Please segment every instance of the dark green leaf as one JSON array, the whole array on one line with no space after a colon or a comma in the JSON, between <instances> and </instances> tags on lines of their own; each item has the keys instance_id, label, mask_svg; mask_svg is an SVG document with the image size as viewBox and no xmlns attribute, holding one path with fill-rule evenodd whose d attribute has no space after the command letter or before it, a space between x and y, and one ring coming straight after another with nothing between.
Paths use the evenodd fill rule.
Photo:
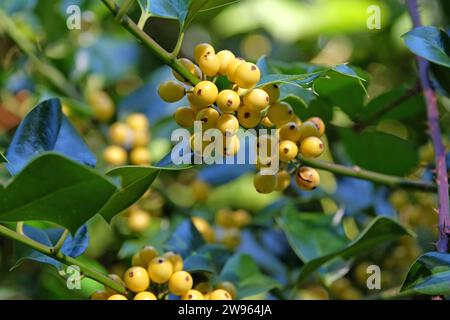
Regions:
<instances>
[{"instance_id":1,"label":"dark green leaf","mask_svg":"<svg viewBox=\"0 0 450 320\"><path fill-rule=\"evenodd\" d=\"M117 189L113 183L89 168L57 154L45 153L32 161L14 178L5 186L0 186L0 221L18 221L41 220L53 222L69 229L73 232L98 212Z\"/></svg>"},{"instance_id":2,"label":"dark green leaf","mask_svg":"<svg viewBox=\"0 0 450 320\"><path fill-rule=\"evenodd\" d=\"M415 28L402 36L407 46L413 53L426 59L431 62L450 68L450 37L446 32L435 27L429 26Z\"/></svg>"},{"instance_id":3,"label":"dark green leaf","mask_svg":"<svg viewBox=\"0 0 450 320\"><path fill-rule=\"evenodd\" d=\"M279 288L280 284L273 279L261 273L258 266L250 256L243 254L237 253L228 260L221 272L220 277L221 281L228 281L233 283L237 289L237 299L241 299L267 292L275 288Z\"/></svg>"},{"instance_id":4,"label":"dark green leaf","mask_svg":"<svg viewBox=\"0 0 450 320\"><path fill-rule=\"evenodd\" d=\"M205 244L205 242L202 236L189 218L188 220L182 221L166 244L166 249L176 252L182 256L187 258L187 256L201 247Z\"/></svg>"},{"instance_id":5,"label":"dark green leaf","mask_svg":"<svg viewBox=\"0 0 450 320\"><path fill-rule=\"evenodd\" d=\"M343 140L344 145L347 152L354 164L366 169L393 175L404 176L410 173L418 164L417 148L411 142L389 134L381 132L369 131L365 131L359 134L350 129L342 128L338 131Z\"/></svg>"},{"instance_id":6,"label":"dark green leaf","mask_svg":"<svg viewBox=\"0 0 450 320\"><path fill-rule=\"evenodd\" d=\"M411 291L419 294L436 295L450 295L450 254L435 252L429 252L418 258L411 267L403 284L401 291Z\"/></svg>"},{"instance_id":7,"label":"dark green leaf","mask_svg":"<svg viewBox=\"0 0 450 320\"><path fill-rule=\"evenodd\" d=\"M7 161L7 160L5 156L0 152L0 163L8 162Z\"/></svg>"},{"instance_id":8,"label":"dark green leaf","mask_svg":"<svg viewBox=\"0 0 450 320\"><path fill-rule=\"evenodd\" d=\"M213 244L206 244L192 252L190 254L187 258L184 259L184 270L191 272L207 272L215 274L218 274L229 257L231 253L221 245Z\"/></svg>"}]
</instances>

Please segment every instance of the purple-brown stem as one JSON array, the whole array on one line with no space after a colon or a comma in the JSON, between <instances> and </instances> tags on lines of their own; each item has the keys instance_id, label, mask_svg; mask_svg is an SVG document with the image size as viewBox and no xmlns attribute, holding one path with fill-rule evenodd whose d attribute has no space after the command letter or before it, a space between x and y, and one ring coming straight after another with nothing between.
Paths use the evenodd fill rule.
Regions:
<instances>
[{"instance_id":1,"label":"purple-brown stem","mask_svg":"<svg viewBox=\"0 0 450 320\"><path fill-rule=\"evenodd\" d=\"M436 181L438 188L438 210L439 232L437 244L437 250L444 253L448 252L449 239L448 236L450 225L449 199L448 192L449 192L447 171L445 149L442 141L439 123L439 112L437 102L437 98L429 77L429 61L417 56L419 76L426 103L429 129L434 150L434 154L436 166ZM406 0L406 4L413 23L414 28L422 26L417 0Z\"/></svg>"}]
</instances>

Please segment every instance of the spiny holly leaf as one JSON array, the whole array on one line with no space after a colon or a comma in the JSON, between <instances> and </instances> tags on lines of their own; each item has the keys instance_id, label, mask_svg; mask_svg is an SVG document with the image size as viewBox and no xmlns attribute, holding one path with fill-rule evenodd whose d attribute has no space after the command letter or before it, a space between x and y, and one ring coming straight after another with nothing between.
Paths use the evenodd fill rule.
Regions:
<instances>
[{"instance_id":1,"label":"spiny holly leaf","mask_svg":"<svg viewBox=\"0 0 450 320\"><path fill-rule=\"evenodd\" d=\"M86 250L88 246L89 240L88 230L85 224L78 229L73 237L69 235L61 248L61 253L68 256L75 258L83 254ZM46 246L50 247L55 246L65 230L61 228L53 229L46 229L44 230L25 225L23 229L25 235L30 238ZM25 260L32 260L52 265L58 270L62 270L63 264L56 260L37 251L25 247L22 256L11 269L12 270L20 266Z\"/></svg>"},{"instance_id":2,"label":"spiny holly leaf","mask_svg":"<svg viewBox=\"0 0 450 320\"><path fill-rule=\"evenodd\" d=\"M404 176L410 173L418 164L418 159L417 148L410 142L393 135L381 132L373 131L364 131L358 134L351 129L345 128L340 128L339 133L343 140L345 148L352 161L359 166L366 169L393 175Z\"/></svg>"},{"instance_id":3,"label":"spiny holly leaf","mask_svg":"<svg viewBox=\"0 0 450 320\"><path fill-rule=\"evenodd\" d=\"M7 160L5 156L0 152L0 163L4 163L8 161Z\"/></svg>"},{"instance_id":4,"label":"spiny holly leaf","mask_svg":"<svg viewBox=\"0 0 450 320\"><path fill-rule=\"evenodd\" d=\"M450 295L450 254L435 252L428 252L417 259L412 265L402 286L401 291L411 291L419 294L436 295Z\"/></svg>"},{"instance_id":5,"label":"spiny holly leaf","mask_svg":"<svg viewBox=\"0 0 450 320\"><path fill-rule=\"evenodd\" d=\"M450 68L450 37L446 32L435 27L429 26L422 26L414 29L402 36L406 45L413 53L431 62Z\"/></svg>"},{"instance_id":6,"label":"spiny holly leaf","mask_svg":"<svg viewBox=\"0 0 450 320\"><path fill-rule=\"evenodd\" d=\"M40 103L23 119L15 133L6 155L9 161L6 165L7 169L14 175L18 173L31 159L44 152L49 151L54 151L87 165L94 167L96 163L95 157L91 152L73 127L61 111L61 104L59 99L51 99Z\"/></svg>"},{"instance_id":7,"label":"spiny holly leaf","mask_svg":"<svg viewBox=\"0 0 450 320\"><path fill-rule=\"evenodd\" d=\"M270 291L270 290L281 287L279 283L273 279L261 273L260 269L253 259L248 255L237 253L229 259L223 268L220 274L220 280L232 282L237 287L237 299L241 299L253 296Z\"/></svg>"},{"instance_id":8,"label":"spiny holly leaf","mask_svg":"<svg viewBox=\"0 0 450 320\"><path fill-rule=\"evenodd\" d=\"M16 176L5 186L0 186L0 221L7 221L11 222L37 220L49 221L65 227L74 232L100 210L117 189L113 183L93 170L58 154L46 153L39 156L32 161Z\"/></svg>"},{"instance_id":9,"label":"spiny holly leaf","mask_svg":"<svg viewBox=\"0 0 450 320\"><path fill-rule=\"evenodd\" d=\"M286 235L294 251L305 264L302 268L298 280L301 284L308 276L319 268L335 259L340 259L347 260L363 252L366 252L385 242L394 240L404 235L411 235L413 233L390 218L382 217L375 218L360 234L357 238L350 242L344 239L342 235L337 231L328 235L324 229L323 222L317 223L309 216L303 219L303 215L290 208L283 213L282 217L278 221Z\"/></svg>"},{"instance_id":10,"label":"spiny holly leaf","mask_svg":"<svg viewBox=\"0 0 450 320\"><path fill-rule=\"evenodd\" d=\"M188 167L184 166L161 167L149 166L145 167L137 166L126 166L113 169L107 173L107 176L120 181L120 187L114 194L100 211L99 214L104 217L105 220L109 222L115 215L121 212L137 201L149 188L161 171L169 171L182 170Z\"/></svg>"}]
</instances>

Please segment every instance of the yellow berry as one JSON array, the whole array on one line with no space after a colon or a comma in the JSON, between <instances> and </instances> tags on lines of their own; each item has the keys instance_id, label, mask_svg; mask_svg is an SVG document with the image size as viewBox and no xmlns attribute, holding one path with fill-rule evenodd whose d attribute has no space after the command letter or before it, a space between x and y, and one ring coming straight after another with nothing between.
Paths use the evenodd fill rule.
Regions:
<instances>
[{"instance_id":1,"label":"yellow berry","mask_svg":"<svg viewBox=\"0 0 450 320\"><path fill-rule=\"evenodd\" d=\"M206 201L207 197L208 198L210 187L207 183L201 180L197 179L198 180L193 181L191 185L192 193L193 191L193 196L195 200L201 202ZM209 143L211 142L206 142Z\"/></svg>"},{"instance_id":2,"label":"yellow berry","mask_svg":"<svg viewBox=\"0 0 450 320\"><path fill-rule=\"evenodd\" d=\"M193 281L192 277L188 272L184 271L176 271L178 272L174 272L172 276L170 277L168 287L169 285L169 291L174 294L180 296L184 295L186 293L190 290L191 290L193 285Z\"/></svg>"},{"instance_id":3,"label":"yellow berry","mask_svg":"<svg viewBox=\"0 0 450 320\"><path fill-rule=\"evenodd\" d=\"M325 133L325 125L322 119L318 117L312 117L306 120L309 121L315 124L319 131L320 137Z\"/></svg>"},{"instance_id":4,"label":"yellow berry","mask_svg":"<svg viewBox=\"0 0 450 320\"><path fill-rule=\"evenodd\" d=\"M205 295L213 289L210 283L208 282L203 282L199 283L193 288L198 291L203 295Z\"/></svg>"},{"instance_id":5,"label":"yellow berry","mask_svg":"<svg viewBox=\"0 0 450 320\"><path fill-rule=\"evenodd\" d=\"M232 136L225 136L223 140L223 150L222 154L229 157L229 156L233 156L237 153L239 152L240 146L240 142L238 136L234 135Z\"/></svg>"},{"instance_id":6,"label":"yellow berry","mask_svg":"<svg viewBox=\"0 0 450 320\"><path fill-rule=\"evenodd\" d=\"M235 59L235 55L230 51L228 50L222 50L217 53L217 56L220 62L220 67L219 72L221 75L225 75L227 72L228 65L229 65L231 61Z\"/></svg>"},{"instance_id":7,"label":"yellow berry","mask_svg":"<svg viewBox=\"0 0 450 320\"><path fill-rule=\"evenodd\" d=\"M274 125L267 116L266 116L262 118L260 124L265 127L267 128L271 128L275 126Z\"/></svg>"},{"instance_id":8,"label":"yellow berry","mask_svg":"<svg viewBox=\"0 0 450 320\"><path fill-rule=\"evenodd\" d=\"M234 75L238 67L245 62L245 60L239 57L236 57L236 58L229 62L226 72L227 77L231 82L235 82L234 79Z\"/></svg>"},{"instance_id":9,"label":"yellow berry","mask_svg":"<svg viewBox=\"0 0 450 320\"><path fill-rule=\"evenodd\" d=\"M99 290L92 293L89 298L91 300L106 300L110 297L109 296L107 292L102 290Z\"/></svg>"},{"instance_id":10,"label":"yellow berry","mask_svg":"<svg viewBox=\"0 0 450 320\"><path fill-rule=\"evenodd\" d=\"M251 223L251 215L246 211L242 209L239 210L236 210L236 211L232 213L232 218L234 227L241 229Z\"/></svg>"},{"instance_id":11,"label":"yellow berry","mask_svg":"<svg viewBox=\"0 0 450 320\"><path fill-rule=\"evenodd\" d=\"M248 89L253 87L260 81L261 75L259 68L255 64L247 62L244 62L238 66L233 75L234 82L240 87L243 88Z\"/></svg>"},{"instance_id":12,"label":"yellow berry","mask_svg":"<svg viewBox=\"0 0 450 320\"><path fill-rule=\"evenodd\" d=\"M209 81L201 81L194 87L192 95L193 95L192 99L194 103L193 104L200 107L206 107L213 104L217 99L218 95L218 91L217 87L213 82Z\"/></svg>"},{"instance_id":13,"label":"yellow berry","mask_svg":"<svg viewBox=\"0 0 450 320\"><path fill-rule=\"evenodd\" d=\"M254 177L253 183L255 188L257 192L264 194L267 194L273 192L275 188L276 184L276 175L262 175L260 171Z\"/></svg>"},{"instance_id":14,"label":"yellow berry","mask_svg":"<svg viewBox=\"0 0 450 320\"><path fill-rule=\"evenodd\" d=\"M244 105L248 106L251 109L257 111L261 111L266 108L269 104L270 99L268 95L264 90L260 89L254 89L249 91L245 94L243 99Z\"/></svg>"},{"instance_id":15,"label":"yellow berry","mask_svg":"<svg viewBox=\"0 0 450 320\"><path fill-rule=\"evenodd\" d=\"M294 114L292 108L288 103L284 102L278 102L272 105L271 105L269 109L268 110L267 116L271 122L275 124L278 128L279 127L292 120Z\"/></svg>"},{"instance_id":16,"label":"yellow berry","mask_svg":"<svg viewBox=\"0 0 450 320\"><path fill-rule=\"evenodd\" d=\"M126 271L124 275L124 279L123 279L126 286L130 291L135 292L140 292L146 290L149 286L150 284L150 280L147 272L144 268L140 267L131 267Z\"/></svg>"},{"instance_id":17,"label":"yellow berry","mask_svg":"<svg viewBox=\"0 0 450 320\"><path fill-rule=\"evenodd\" d=\"M289 140L295 142L297 142L300 138L300 129L298 125L294 122L291 121L281 126L281 127L279 131L279 136L280 140Z\"/></svg>"},{"instance_id":18,"label":"yellow berry","mask_svg":"<svg viewBox=\"0 0 450 320\"><path fill-rule=\"evenodd\" d=\"M96 119L102 122L108 122L114 116L115 112L115 106L113 101L109 95L104 91L98 90L90 93L87 100L91 107L92 107L95 119Z\"/></svg>"},{"instance_id":19,"label":"yellow berry","mask_svg":"<svg viewBox=\"0 0 450 320\"><path fill-rule=\"evenodd\" d=\"M225 290L221 289L216 289L218 290L214 290L210 295L210 300L232 300L231 294Z\"/></svg>"},{"instance_id":20,"label":"yellow berry","mask_svg":"<svg viewBox=\"0 0 450 320\"><path fill-rule=\"evenodd\" d=\"M232 228L234 229L226 229L224 232L222 241L225 247L229 249L229 250L233 250L237 247L239 246L241 240L240 236L240 232L238 229Z\"/></svg>"},{"instance_id":21,"label":"yellow berry","mask_svg":"<svg viewBox=\"0 0 450 320\"><path fill-rule=\"evenodd\" d=\"M217 122L220 116L219 112L213 108L209 107L199 111L196 116L196 120L202 122L202 129L205 130L212 128L216 128Z\"/></svg>"},{"instance_id":22,"label":"yellow berry","mask_svg":"<svg viewBox=\"0 0 450 320\"><path fill-rule=\"evenodd\" d=\"M279 147L279 157L281 161L285 162L289 162L293 160L297 157L298 153L298 149L297 145L293 142L289 140L284 140L280 142Z\"/></svg>"},{"instance_id":23,"label":"yellow berry","mask_svg":"<svg viewBox=\"0 0 450 320\"><path fill-rule=\"evenodd\" d=\"M215 288L218 289L222 289L229 293L231 297L231 299L235 299L236 297L236 292L237 290L233 283L226 281L225 281L217 284Z\"/></svg>"},{"instance_id":24,"label":"yellow berry","mask_svg":"<svg viewBox=\"0 0 450 320\"><path fill-rule=\"evenodd\" d=\"M185 89L181 83L171 80L169 80L164 82L159 86L158 93L162 100L163 100L170 103L176 102L180 100L184 97L185 93Z\"/></svg>"},{"instance_id":25,"label":"yellow berry","mask_svg":"<svg viewBox=\"0 0 450 320\"><path fill-rule=\"evenodd\" d=\"M253 128L257 126L260 123L261 119L261 115L259 111L256 111L251 109L247 106L244 105L237 110L237 117L239 121L240 125L246 128Z\"/></svg>"},{"instance_id":26,"label":"yellow berry","mask_svg":"<svg viewBox=\"0 0 450 320\"><path fill-rule=\"evenodd\" d=\"M128 145L132 139L132 131L128 125L124 123L119 122L115 122L117 123L112 124L109 130L109 135L112 143L115 144L123 146Z\"/></svg>"},{"instance_id":27,"label":"yellow berry","mask_svg":"<svg viewBox=\"0 0 450 320\"><path fill-rule=\"evenodd\" d=\"M305 190L312 190L316 188L320 183L320 177L318 173L315 169L308 167L303 167L299 168L296 174L296 182L300 188L304 189Z\"/></svg>"},{"instance_id":28,"label":"yellow berry","mask_svg":"<svg viewBox=\"0 0 450 320\"><path fill-rule=\"evenodd\" d=\"M232 90L227 89L222 91L218 94L217 101L217 105L222 112L225 113L231 113L237 110L239 107L241 103L241 98L240 100L239 94Z\"/></svg>"},{"instance_id":29,"label":"yellow berry","mask_svg":"<svg viewBox=\"0 0 450 320\"><path fill-rule=\"evenodd\" d=\"M233 212L228 209L221 209L216 212L215 220L216 224L224 228L230 228L234 227L234 223L235 223L233 215L234 212Z\"/></svg>"},{"instance_id":30,"label":"yellow berry","mask_svg":"<svg viewBox=\"0 0 450 320\"><path fill-rule=\"evenodd\" d=\"M145 130L140 130L138 131L133 131L132 135L132 139L131 144L133 148L139 147L143 147L148 145L150 138L150 136L149 131Z\"/></svg>"},{"instance_id":31,"label":"yellow berry","mask_svg":"<svg viewBox=\"0 0 450 320\"><path fill-rule=\"evenodd\" d=\"M195 110L190 107L179 107L175 112L174 116L175 120L176 123L180 126L185 128L189 128L193 126L194 124L195 119L196 115Z\"/></svg>"},{"instance_id":32,"label":"yellow berry","mask_svg":"<svg viewBox=\"0 0 450 320\"><path fill-rule=\"evenodd\" d=\"M136 294L133 300L157 300L157 297L151 292L147 291L143 291Z\"/></svg>"},{"instance_id":33,"label":"yellow berry","mask_svg":"<svg viewBox=\"0 0 450 320\"><path fill-rule=\"evenodd\" d=\"M310 121L305 121L299 128L300 132L300 136L299 141L301 141L306 138L313 136L316 137L320 137L320 132L318 128L314 123Z\"/></svg>"},{"instance_id":34,"label":"yellow berry","mask_svg":"<svg viewBox=\"0 0 450 320\"><path fill-rule=\"evenodd\" d=\"M285 170L280 170L277 174L277 181L275 189L277 191L283 191L289 186L291 181L291 177L287 171Z\"/></svg>"},{"instance_id":35,"label":"yellow berry","mask_svg":"<svg viewBox=\"0 0 450 320\"><path fill-rule=\"evenodd\" d=\"M193 75L197 75L196 65L190 60L186 58L181 58L177 60L181 65ZM177 80L181 82L185 82L187 80L177 72L173 70L172 72L174 76Z\"/></svg>"},{"instance_id":36,"label":"yellow berry","mask_svg":"<svg viewBox=\"0 0 450 320\"><path fill-rule=\"evenodd\" d=\"M181 300L204 300L204 296L203 295L200 291L193 289L192 289L188 291L183 295L182 294Z\"/></svg>"},{"instance_id":37,"label":"yellow berry","mask_svg":"<svg viewBox=\"0 0 450 320\"><path fill-rule=\"evenodd\" d=\"M280 89L278 84L272 83L274 84L268 84L262 87L263 90L269 95L270 103L271 104L273 104L277 102L280 96Z\"/></svg>"},{"instance_id":38,"label":"yellow berry","mask_svg":"<svg viewBox=\"0 0 450 320\"><path fill-rule=\"evenodd\" d=\"M127 153L125 149L119 146L110 146L105 149L103 153L103 157L106 162L111 165L118 166L126 164L127 160Z\"/></svg>"},{"instance_id":39,"label":"yellow berry","mask_svg":"<svg viewBox=\"0 0 450 320\"><path fill-rule=\"evenodd\" d=\"M151 246L144 246L139 252L139 254L140 260L143 266L148 267L149 264L151 260L153 260L157 255L158 257L158 251L155 247Z\"/></svg>"},{"instance_id":40,"label":"yellow berry","mask_svg":"<svg viewBox=\"0 0 450 320\"><path fill-rule=\"evenodd\" d=\"M139 252L136 252L132 257L131 262L132 266L137 266L146 267L146 266L142 264L140 257Z\"/></svg>"},{"instance_id":41,"label":"yellow berry","mask_svg":"<svg viewBox=\"0 0 450 320\"><path fill-rule=\"evenodd\" d=\"M137 147L132 150L130 154L130 163L133 165L149 165L150 163L151 158L149 150L145 147Z\"/></svg>"},{"instance_id":42,"label":"yellow berry","mask_svg":"<svg viewBox=\"0 0 450 320\"><path fill-rule=\"evenodd\" d=\"M224 114L218 118L217 121L216 126L221 132L227 136L231 136L237 133L237 132L239 128L239 122L237 118L234 115L230 114Z\"/></svg>"},{"instance_id":43,"label":"yellow berry","mask_svg":"<svg viewBox=\"0 0 450 320\"><path fill-rule=\"evenodd\" d=\"M113 294L115 295L111 295L107 300L128 300L125 296L118 294Z\"/></svg>"},{"instance_id":44,"label":"yellow berry","mask_svg":"<svg viewBox=\"0 0 450 320\"><path fill-rule=\"evenodd\" d=\"M127 123L130 128L136 131L144 131L148 130L149 127L149 123L148 119L145 114L141 113L135 113L130 115L129 115L126 120Z\"/></svg>"},{"instance_id":45,"label":"yellow berry","mask_svg":"<svg viewBox=\"0 0 450 320\"><path fill-rule=\"evenodd\" d=\"M209 223L204 219L200 217L192 217L192 221L194 225L199 232L208 243L211 243L215 241L215 234L213 229Z\"/></svg>"},{"instance_id":46,"label":"yellow berry","mask_svg":"<svg viewBox=\"0 0 450 320\"><path fill-rule=\"evenodd\" d=\"M199 63L199 61L202 56L209 55L215 55L215 51L213 47L209 44L205 43L199 43L194 49L194 57L196 62Z\"/></svg>"},{"instance_id":47,"label":"yellow berry","mask_svg":"<svg viewBox=\"0 0 450 320\"><path fill-rule=\"evenodd\" d=\"M148 266L148 273L150 277L151 281L152 281L159 284L165 283L169 280L173 273L173 268L172 264L168 260L163 257L154 257L150 262Z\"/></svg>"},{"instance_id":48,"label":"yellow berry","mask_svg":"<svg viewBox=\"0 0 450 320\"><path fill-rule=\"evenodd\" d=\"M218 57L214 54L208 54L210 55L205 55L201 56L198 63L200 68L203 73L204 74L210 77L216 76L218 73L220 69L220 61Z\"/></svg>"},{"instance_id":49,"label":"yellow berry","mask_svg":"<svg viewBox=\"0 0 450 320\"><path fill-rule=\"evenodd\" d=\"M150 214L145 211L140 209L136 209L131 211L127 220L129 229L135 232L142 232L147 229L150 224L151 219Z\"/></svg>"},{"instance_id":50,"label":"yellow berry","mask_svg":"<svg viewBox=\"0 0 450 320\"><path fill-rule=\"evenodd\" d=\"M124 286L125 286L124 282L122 281L121 277L115 274L109 274L108 277L115 282L120 284ZM106 286L105 287L105 292L110 296L116 294L117 294L117 292L111 288Z\"/></svg>"},{"instance_id":51,"label":"yellow berry","mask_svg":"<svg viewBox=\"0 0 450 320\"><path fill-rule=\"evenodd\" d=\"M162 256L165 258L171 263L173 267L173 271L176 272L183 270L183 264L184 266L183 259L180 255L175 253L171 251L167 252Z\"/></svg>"},{"instance_id":52,"label":"yellow berry","mask_svg":"<svg viewBox=\"0 0 450 320\"><path fill-rule=\"evenodd\" d=\"M316 137L310 137L306 138L301 142L300 147L300 151L303 156L311 158L315 158L320 156L323 153L324 149L324 145L321 139Z\"/></svg>"}]
</instances>

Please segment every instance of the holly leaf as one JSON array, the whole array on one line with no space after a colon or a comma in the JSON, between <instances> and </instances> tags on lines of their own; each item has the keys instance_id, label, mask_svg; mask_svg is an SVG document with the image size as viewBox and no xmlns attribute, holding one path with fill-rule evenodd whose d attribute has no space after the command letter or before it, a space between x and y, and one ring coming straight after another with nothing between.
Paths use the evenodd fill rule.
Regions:
<instances>
[{"instance_id":1,"label":"holly leaf","mask_svg":"<svg viewBox=\"0 0 450 320\"><path fill-rule=\"evenodd\" d=\"M24 168L28 162L40 154L44 152L52 151L60 153L67 157L92 167L96 165L96 159L75 129L70 123L61 110L61 104L59 99L50 99L40 103L32 110L27 115L20 124L14 135L6 155L9 161L5 167L14 175Z\"/></svg>"},{"instance_id":2,"label":"holly leaf","mask_svg":"<svg viewBox=\"0 0 450 320\"><path fill-rule=\"evenodd\" d=\"M0 163L4 163L8 161L7 160L5 156L0 152Z\"/></svg>"},{"instance_id":3,"label":"holly leaf","mask_svg":"<svg viewBox=\"0 0 450 320\"><path fill-rule=\"evenodd\" d=\"M5 186L0 185L0 221L9 222L40 220L49 221L65 227L74 232L100 210L117 189L113 183L93 170L61 155L52 153L45 153L32 160L26 167Z\"/></svg>"},{"instance_id":4,"label":"holly leaf","mask_svg":"<svg viewBox=\"0 0 450 320\"><path fill-rule=\"evenodd\" d=\"M187 257L194 252L204 245L205 245L205 241L202 236L194 225L189 218L180 223L170 238L166 243L165 247L167 250L176 252L183 257Z\"/></svg>"},{"instance_id":5,"label":"holly leaf","mask_svg":"<svg viewBox=\"0 0 450 320\"><path fill-rule=\"evenodd\" d=\"M425 26L421 27L418 27L403 35L403 39L407 47L415 54L433 63L450 68L450 37L446 32L435 27L429 26Z\"/></svg>"},{"instance_id":6,"label":"holly leaf","mask_svg":"<svg viewBox=\"0 0 450 320\"><path fill-rule=\"evenodd\" d=\"M215 244L206 244L191 252L189 256L184 259L184 270L191 272L206 272L214 274L218 274L232 253L221 245Z\"/></svg>"},{"instance_id":7,"label":"holly leaf","mask_svg":"<svg viewBox=\"0 0 450 320\"><path fill-rule=\"evenodd\" d=\"M418 294L435 295L450 295L450 254L435 252L428 252L417 259L410 268L401 289L401 292L405 291L414 292Z\"/></svg>"}]
</instances>

